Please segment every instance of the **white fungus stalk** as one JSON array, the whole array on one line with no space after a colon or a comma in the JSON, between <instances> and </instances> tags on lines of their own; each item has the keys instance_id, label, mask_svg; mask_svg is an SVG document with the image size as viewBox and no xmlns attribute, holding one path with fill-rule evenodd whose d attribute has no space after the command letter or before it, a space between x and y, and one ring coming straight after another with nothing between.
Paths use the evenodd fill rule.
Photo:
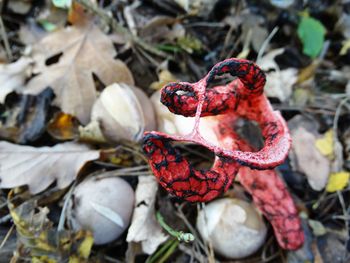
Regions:
<instances>
[{"instance_id":1,"label":"white fungus stalk","mask_svg":"<svg viewBox=\"0 0 350 263\"><path fill-rule=\"evenodd\" d=\"M170 134L184 135L190 133L194 125L194 118L187 118L183 116L174 114L169 111L169 109L160 102L160 89L151 95L151 100L153 104L155 111L157 123L158 131L164 132Z\"/></svg>"}]
</instances>

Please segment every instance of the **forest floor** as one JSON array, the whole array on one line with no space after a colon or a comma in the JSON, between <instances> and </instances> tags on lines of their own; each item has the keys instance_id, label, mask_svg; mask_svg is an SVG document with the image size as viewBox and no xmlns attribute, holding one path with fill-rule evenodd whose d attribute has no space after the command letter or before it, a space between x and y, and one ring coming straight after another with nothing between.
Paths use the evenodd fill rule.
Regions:
<instances>
[{"instance_id":1,"label":"forest floor","mask_svg":"<svg viewBox=\"0 0 350 263\"><path fill-rule=\"evenodd\" d=\"M0 2L0 262L279 262L302 262L331 263L350 262L350 63L350 1L266 0L261 1L207 0L51 0L5 0ZM283 180L288 190L272 209L278 212L286 202L298 219L290 225L278 226L271 218L262 218L255 208L262 209L256 201L257 193L249 190L239 175L224 193L220 193L218 200L235 200L246 205L233 204L232 213L210 206L216 202L193 203L174 196L158 185L142 147L143 132L150 130L181 134L192 129L192 118L177 117L158 102L161 88L168 83L178 81L194 83L202 79L215 64L229 58L247 59L257 64L266 74L265 94L274 109L280 111L289 128L292 142L288 157L272 173ZM172 146L197 169L209 169L214 161L214 153L207 147L185 143L177 143ZM240 122L235 131L259 149L265 144L258 124L246 119ZM290 241L298 239L278 232L296 226L305 239L301 248L285 249L276 235ZM205 238L199 221L200 215L205 208L213 212L206 219L211 225L211 238ZM279 190L269 186L262 196L267 199ZM170 172L179 175L183 168L173 168L167 163ZM255 187L262 187L257 179Z\"/></svg>"}]
</instances>

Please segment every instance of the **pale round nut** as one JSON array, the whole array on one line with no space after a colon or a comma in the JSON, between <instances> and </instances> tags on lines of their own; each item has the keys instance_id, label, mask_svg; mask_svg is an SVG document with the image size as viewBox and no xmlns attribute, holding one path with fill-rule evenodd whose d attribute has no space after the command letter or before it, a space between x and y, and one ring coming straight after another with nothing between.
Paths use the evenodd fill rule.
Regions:
<instances>
[{"instance_id":1,"label":"pale round nut","mask_svg":"<svg viewBox=\"0 0 350 263\"><path fill-rule=\"evenodd\" d=\"M126 229L130 223L132 213L134 206L134 192L130 185L123 179L116 177L110 177L99 179L92 177L82 182L74 189L73 196L73 206L72 211L71 224L74 230L84 229L89 230L93 233L94 239L94 244L106 244L118 238Z\"/></svg>"},{"instance_id":2,"label":"pale round nut","mask_svg":"<svg viewBox=\"0 0 350 263\"><path fill-rule=\"evenodd\" d=\"M197 229L204 240L210 241L215 252L227 258L236 259L247 257L257 251L265 241L267 230L266 226L261 216L252 204L242 200L230 198L225 198L216 200L206 205L199 213L197 219Z\"/></svg>"},{"instance_id":3,"label":"pale round nut","mask_svg":"<svg viewBox=\"0 0 350 263\"><path fill-rule=\"evenodd\" d=\"M115 83L105 88L102 92L92 108L91 121L97 121L100 125L101 132L106 139L111 142L119 142L120 140L139 141L142 137L144 131L156 130L156 123L154 110L151 101L141 89L122 83Z\"/></svg>"}]
</instances>

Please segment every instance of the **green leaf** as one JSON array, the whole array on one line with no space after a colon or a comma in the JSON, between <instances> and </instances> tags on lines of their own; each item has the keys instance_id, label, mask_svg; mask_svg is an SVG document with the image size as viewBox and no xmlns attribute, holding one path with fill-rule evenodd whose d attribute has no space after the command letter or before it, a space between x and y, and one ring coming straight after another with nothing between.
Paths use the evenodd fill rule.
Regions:
<instances>
[{"instance_id":1,"label":"green leaf","mask_svg":"<svg viewBox=\"0 0 350 263\"><path fill-rule=\"evenodd\" d=\"M323 47L324 41L324 36L326 32L326 31L325 27L317 20L311 17L303 16L302 15L297 31L298 35L303 45L303 53L313 58L315 58L321 51Z\"/></svg>"},{"instance_id":2,"label":"green leaf","mask_svg":"<svg viewBox=\"0 0 350 263\"><path fill-rule=\"evenodd\" d=\"M58 8L67 9L69 9L70 8L72 4L72 0L52 0L53 5Z\"/></svg>"},{"instance_id":3,"label":"green leaf","mask_svg":"<svg viewBox=\"0 0 350 263\"><path fill-rule=\"evenodd\" d=\"M48 21L44 20L39 20L38 22L47 32L51 32L55 30L56 30L57 26L54 24Z\"/></svg>"}]
</instances>

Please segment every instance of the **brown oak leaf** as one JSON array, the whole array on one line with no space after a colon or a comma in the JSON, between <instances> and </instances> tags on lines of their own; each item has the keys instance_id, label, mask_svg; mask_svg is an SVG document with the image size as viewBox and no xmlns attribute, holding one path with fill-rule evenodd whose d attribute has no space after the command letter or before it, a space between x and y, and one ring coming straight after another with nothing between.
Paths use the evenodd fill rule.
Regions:
<instances>
[{"instance_id":1,"label":"brown oak leaf","mask_svg":"<svg viewBox=\"0 0 350 263\"><path fill-rule=\"evenodd\" d=\"M40 42L33 46L33 58L36 63L34 71L38 75L31 79L27 87L26 92L31 93L38 93L48 86L52 88L56 96L55 103L58 106L65 112L74 115L84 124L88 123L92 106L97 96L93 78L93 73L106 85L116 82L122 82L133 85L134 81L132 75L128 68L122 61L115 59L116 53L112 42L99 28L92 24L85 24L87 25L71 26L54 32L43 38ZM55 62L54 58L58 59L58 62L50 64L50 60Z\"/></svg>"},{"instance_id":2,"label":"brown oak leaf","mask_svg":"<svg viewBox=\"0 0 350 263\"><path fill-rule=\"evenodd\" d=\"M44 190L55 181L59 189L66 187L73 181L81 168L87 162L99 158L99 151L95 150L91 150L88 146L72 142L68 142L56 145L52 147L36 147L18 145L2 141L0 143L0 188L11 188L24 185L28 185L30 192L34 194L38 193Z\"/></svg>"}]
</instances>

